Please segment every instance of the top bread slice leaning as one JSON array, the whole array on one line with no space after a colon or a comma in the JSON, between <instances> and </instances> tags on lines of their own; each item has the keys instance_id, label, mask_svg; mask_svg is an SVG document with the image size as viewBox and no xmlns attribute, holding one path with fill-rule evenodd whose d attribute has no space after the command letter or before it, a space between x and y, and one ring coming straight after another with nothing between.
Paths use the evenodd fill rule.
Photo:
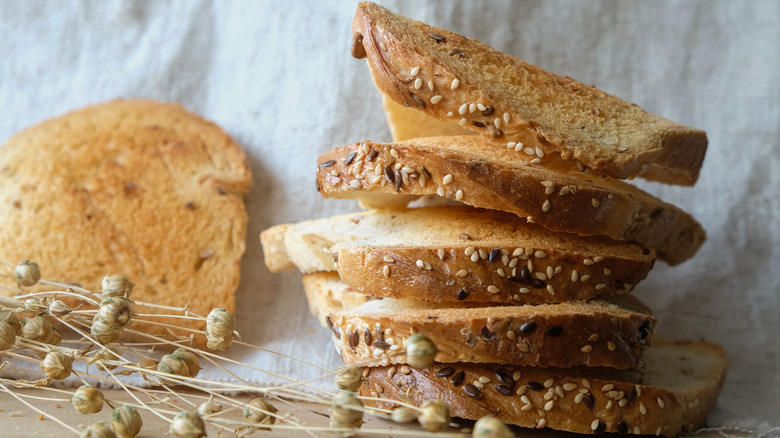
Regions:
<instances>
[{"instance_id":1,"label":"top bread slice leaning","mask_svg":"<svg viewBox=\"0 0 780 438\"><path fill-rule=\"evenodd\" d=\"M692 257L707 237L700 224L684 211L624 182L596 175L591 172L568 172L558 165L562 160L553 158L543 164L530 157L531 151L502 148L496 150L476 136L453 136L421 138L387 144L363 142L336 148L322 155L318 160L317 178L319 190L324 197L360 199L378 207L407 202L411 195L435 194L478 207L509 212L532 220L550 230L583 235L603 235L619 241L632 241L656 250L659 258L673 265Z\"/></svg>"},{"instance_id":2,"label":"top bread slice leaning","mask_svg":"<svg viewBox=\"0 0 780 438\"><path fill-rule=\"evenodd\" d=\"M366 59L377 86L386 96L404 106L417 109L429 116L441 120L458 122L463 126L501 143L521 142L533 148L538 147L549 155L555 153L567 160L573 160L601 174L620 179L641 175L646 178L672 184L692 185L696 182L707 147L706 132L673 122L645 111L636 105L569 78L557 75L498 51L478 41L395 14L373 3L365 2L358 6L353 22L353 56Z\"/></svg>"}]
</instances>

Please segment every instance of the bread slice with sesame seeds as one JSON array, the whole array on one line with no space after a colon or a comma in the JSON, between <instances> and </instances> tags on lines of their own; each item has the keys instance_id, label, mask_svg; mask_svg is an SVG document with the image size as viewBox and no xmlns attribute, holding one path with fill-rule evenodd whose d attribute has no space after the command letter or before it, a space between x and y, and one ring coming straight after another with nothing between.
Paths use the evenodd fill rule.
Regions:
<instances>
[{"instance_id":1,"label":"bread slice with sesame seeds","mask_svg":"<svg viewBox=\"0 0 780 438\"><path fill-rule=\"evenodd\" d=\"M420 406L428 400L439 399L447 403L453 416L475 420L487 415L493 415L510 424L531 428L547 428L585 434L611 432L674 437L703 427L721 389L728 367L728 360L722 347L706 341L676 341L656 337L644 355L646 366L639 373L600 368L579 367L564 369L474 364L438 364L422 369L396 365L363 369L364 382L359 391L361 396L387 399L383 401L367 399L367 405L385 408L394 408L398 401Z\"/></svg>"},{"instance_id":2,"label":"bread slice with sesame seeds","mask_svg":"<svg viewBox=\"0 0 780 438\"><path fill-rule=\"evenodd\" d=\"M550 160L544 163L535 163L525 152L493 147L477 136L422 137L401 142L379 144L367 141L334 148L318 158L317 179L321 196L328 198L356 198L369 205L381 205L394 195L404 195L403 202L411 195L434 194L478 207L509 212L532 220L550 230L585 235L603 235L621 241L635 242L646 247L655 248L660 259L672 265L680 263L693 256L706 238L706 233L698 222L684 211L624 182L596 175L591 172L571 172L558 165L561 160Z\"/></svg>"},{"instance_id":3,"label":"bread slice with sesame seeds","mask_svg":"<svg viewBox=\"0 0 780 438\"><path fill-rule=\"evenodd\" d=\"M692 185L696 182L707 147L707 137L704 131L684 126L645 111L636 105L566 77L560 76L496 50L478 41L401 16L373 3L365 2L359 4L353 20L353 57L367 59L370 71L378 88L388 97L403 106L414 108L431 117L444 121L455 121L485 137L503 142L520 142L534 149L538 147L547 155L557 154L567 160L573 160L603 175L623 179L638 176L673 184Z\"/></svg>"},{"instance_id":4,"label":"bread slice with sesame seeds","mask_svg":"<svg viewBox=\"0 0 780 438\"><path fill-rule=\"evenodd\" d=\"M486 302L509 304L538 304L590 299L599 296L626 293L647 275L654 264L655 254L632 244L622 244L602 237L581 237L569 234L552 232L509 213L477 209L463 205L428 207L400 210L373 210L272 227L260 234L268 269L279 271L296 266L303 272L338 271L342 279L358 292L378 297L405 298L442 302Z\"/></svg>"},{"instance_id":5,"label":"bread slice with sesame seeds","mask_svg":"<svg viewBox=\"0 0 780 438\"><path fill-rule=\"evenodd\" d=\"M309 309L312 315L315 316L323 327L328 327L326 317L331 314L355 308L375 298L358 292L348 287L332 287L337 284L338 274L334 272L317 272L319 273L306 274L302 275L302 279Z\"/></svg>"},{"instance_id":6,"label":"bread slice with sesame seeds","mask_svg":"<svg viewBox=\"0 0 780 438\"><path fill-rule=\"evenodd\" d=\"M406 338L415 333L421 333L434 342L439 350L436 360L444 362L503 363L523 365L567 367L579 365L604 366L620 369L636 369L642 366L642 353L649 343L655 320L646 306L632 295L596 301L577 301L555 304L512 306L487 306L477 303L436 303L410 299L387 299L371 300L357 307L328 315L325 322L332 330L334 341L344 361L362 366L374 366L407 363L403 347ZM350 288L333 273L322 273L306 280L307 294L346 293Z\"/></svg>"}]
</instances>

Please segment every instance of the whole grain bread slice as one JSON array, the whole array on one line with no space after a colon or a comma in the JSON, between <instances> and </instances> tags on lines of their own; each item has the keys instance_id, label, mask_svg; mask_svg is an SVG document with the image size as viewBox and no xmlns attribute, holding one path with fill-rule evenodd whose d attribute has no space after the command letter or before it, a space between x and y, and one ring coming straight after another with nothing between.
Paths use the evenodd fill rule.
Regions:
<instances>
[{"instance_id":1,"label":"whole grain bread slice","mask_svg":"<svg viewBox=\"0 0 780 438\"><path fill-rule=\"evenodd\" d=\"M566 77L560 76L496 50L478 41L401 16L373 3L359 3L353 22L353 56L367 59L369 68L378 88L391 99L404 106L418 109L430 117L445 121L454 121L491 139L503 142L521 142L533 148L538 147L548 155L557 154L567 160L575 160L603 175L624 179L643 174L648 178L674 184L691 185L695 183L706 151L707 139L704 131L684 126L645 111L636 105Z\"/></svg>"},{"instance_id":2,"label":"whole grain bread slice","mask_svg":"<svg viewBox=\"0 0 780 438\"><path fill-rule=\"evenodd\" d=\"M542 165L521 149L493 148L477 136L422 137L395 143L374 143L367 141L334 148L318 158L317 178L319 191L325 198L356 198L373 207L404 204L415 195L434 194L478 207L504 211L528 218L550 230L585 235L603 235L619 241L632 241L656 250L659 258L673 265L692 257L706 238L706 233L694 218L680 209L622 181L601 177L590 172L571 172L558 165L561 159L552 159Z\"/></svg>"},{"instance_id":3,"label":"whole grain bread slice","mask_svg":"<svg viewBox=\"0 0 780 438\"><path fill-rule=\"evenodd\" d=\"M579 365L611 367L621 369L642 367L642 353L649 341L656 320L641 302L631 295L617 297L618 302L597 301L517 306L482 306L478 303L436 303L410 299L386 299L372 300L358 307L328 315L325 322L332 329L334 340L344 361L362 366L374 366L407 363L403 344L411 334L422 333L434 342L439 350L436 360L443 362L506 363L521 365L568 367ZM328 290L345 290L349 287L332 274L309 279L305 284L307 288L317 288L306 293L324 294Z\"/></svg>"},{"instance_id":4,"label":"whole grain bread slice","mask_svg":"<svg viewBox=\"0 0 780 438\"><path fill-rule=\"evenodd\" d=\"M374 210L272 227L261 234L267 267L274 272L297 266L302 272L337 271L343 280L358 292L378 297L405 298L444 302L473 302L515 304L538 304L590 299L599 296L627 293L647 275L654 263L654 253L632 244L621 244L602 237L581 237L570 234L552 232L512 214L463 206L440 206L398 210Z\"/></svg>"},{"instance_id":5,"label":"whole grain bread slice","mask_svg":"<svg viewBox=\"0 0 780 438\"><path fill-rule=\"evenodd\" d=\"M390 400L407 402L419 406L429 400L440 399L447 403L453 416L470 419L478 419L486 415L493 415L511 424L532 428L548 428L586 434L612 432L673 437L702 427L719 394L728 366L728 360L722 347L706 341L675 341L656 337L644 355L646 366L640 373L597 368L578 367L563 369L474 364L439 364L423 369L395 365L364 369L364 383L360 390L361 396L388 398L388 402L366 400L366 404L387 408L398 406Z\"/></svg>"}]
</instances>

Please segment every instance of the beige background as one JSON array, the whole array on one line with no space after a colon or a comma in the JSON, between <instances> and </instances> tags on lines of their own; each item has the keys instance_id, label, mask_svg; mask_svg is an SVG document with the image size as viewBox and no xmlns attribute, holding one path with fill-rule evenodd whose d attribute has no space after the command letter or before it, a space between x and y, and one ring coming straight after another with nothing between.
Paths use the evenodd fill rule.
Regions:
<instances>
[{"instance_id":1,"label":"beige background","mask_svg":"<svg viewBox=\"0 0 780 438\"><path fill-rule=\"evenodd\" d=\"M249 341L335 368L340 363L326 333L307 312L297 273L271 275L263 266L258 234L267 226L354 210L356 203L322 200L314 190L315 156L334 146L366 139L389 140L389 133L364 61L350 58L350 24L355 5L354 1L180 1L108 1L50 2L0 1L0 142L26 126L84 105L119 97L143 97L178 102L223 126L247 150L254 175L254 188L247 202L250 219L238 304L239 329ZM696 258L672 270L661 263L635 291L655 310L660 322L656 333L683 338L707 338L726 345L733 366L710 423L720 425L751 419L776 425L780 402L780 161L780 3L772 1L598 2L554 1L427 2L413 1L382 1L387 7L418 19L469 35L545 68L593 84L663 116L709 131L710 147L698 185L693 188L640 184L651 192L686 209L701 221L711 236ZM249 358L263 366L304 378L317 374L309 368L260 356ZM265 376L249 375L262 382Z\"/></svg>"}]
</instances>

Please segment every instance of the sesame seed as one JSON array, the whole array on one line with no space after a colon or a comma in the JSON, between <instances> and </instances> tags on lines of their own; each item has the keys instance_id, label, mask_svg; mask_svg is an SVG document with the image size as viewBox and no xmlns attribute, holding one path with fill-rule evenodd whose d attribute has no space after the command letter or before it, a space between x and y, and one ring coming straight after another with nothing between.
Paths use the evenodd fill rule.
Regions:
<instances>
[{"instance_id":1,"label":"sesame seed","mask_svg":"<svg viewBox=\"0 0 780 438\"><path fill-rule=\"evenodd\" d=\"M618 401L618 405L621 407L625 407L628 402L628 400L627 398L623 398Z\"/></svg>"},{"instance_id":2,"label":"sesame seed","mask_svg":"<svg viewBox=\"0 0 780 438\"><path fill-rule=\"evenodd\" d=\"M531 164L537 164L541 163L541 159L539 158L535 158L530 161Z\"/></svg>"},{"instance_id":3,"label":"sesame seed","mask_svg":"<svg viewBox=\"0 0 780 438\"><path fill-rule=\"evenodd\" d=\"M361 184L359 180L351 180L349 184L350 188L353 189L359 189L361 186Z\"/></svg>"},{"instance_id":4,"label":"sesame seed","mask_svg":"<svg viewBox=\"0 0 780 438\"><path fill-rule=\"evenodd\" d=\"M563 388L559 385L555 387L555 393L558 397L562 398L565 396Z\"/></svg>"},{"instance_id":5,"label":"sesame seed","mask_svg":"<svg viewBox=\"0 0 780 438\"><path fill-rule=\"evenodd\" d=\"M517 142L508 142L507 144L507 148L509 149L513 149L515 147L516 143Z\"/></svg>"},{"instance_id":6,"label":"sesame seed","mask_svg":"<svg viewBox=\"0 0 780 438\"><path fill-rule=\"evenodd\" d=\"M598 291L606 288L608 286L604 283L600 283L595 286L595 289Z\"/></svg>"},{"instance_id":7,"label":"sesame seed","mask_svg":"<svg viewBox=\"0 0 780 438\"><path fill-rule=\"evenodd\" d=\"M639 426L635 426L633 429L633 434L638 435L641 433L641 428L640 430Z\"/></svg>"},{"instance_id":8,"label":"sesame seed","mask_svg":"<svg viewBox=\"0 0 780 438\"><path fill-rule=\"evenodd\" d=\"M477 105L473 103L470 103L468 109L469 109L469 113L472 113L476 111L477 109Z\"/></svg>"},{"instance_id":9,"label":"sesame seed","mask_svg":"<svg viewBox=\"0 0 780 438\"><path fill-rule=\"evenodd\" d=\"M451 90L454 90L458 88L460 83L459 79L455 78L452 82L451 85Z\"/></svg>"},{"instance_id":10,"label":"sesame seed","mask_svg":"<svg viewBox=\"0 0 780 438\"><path fill-rule=\"evenodd\" d=\"M423 80L420 78L416 78L414 82L414 87L415 89L419 89L421 88L423 84Z\"/></svg>"},{"instance_id":11,"label":"sesame seed","mask_svg":"<svg viewBox=\"0 0 780 438\"><path fill-rule=\"evenodd\" d=\"M421 260L419 258L416 262L416 264L419 268L423 268L424 264L425 263Z\"/></svg>"},{"instance_id":12,"label":"sesame seed","mask_svg":"<svg viewBox=\"0 0 780 438\"><path fill-rule=\"evenodd\" d=\"M442 260L443 260L445 256L445 252L444 249L438 249L437 252L437 254L441 261Z\"/></svg>"},{"instance_id":13,"label":"sesame seed","mask_svg":"<svg viewBox=\"0 0 780 438\"><path fill-rule=\"evenodd\" d=\"M572 270L571 277L571 282L573 282L573 283L578 281L578 274L577 270Z\"/></svg>"},{"instance_id":14,"label":"sesame seed","mask_svg":"<svg viewBox=\"0 0 780 438\"><path fill-rule=\"evenodd\" d=\"M505 266L507 266L509 262L509 256L506 254L502 254L501 259L502 264ZM503 249L502 251L504 251Z\"/></svg>"},{"instance_id":15,"label":"sesame seed","mask_svg":"<svg viewBox=\"0 0 780 438\"><path fill-rule=\"evenodd\" d=\"M607 276L611 275L611 269L607 268L604 268L603 271L604 275Z\"/></svg>"},{"instance_id":16,"label":"sesame seed","mask_svg":"<svg viewBox=\"0 0 780 438\"><path fill-rule=\"evenodd\" d=\"M464 269L457 271L456 276L462 278L468 275L468 271Z\"/></svg>"},{"instance_id":17,"label":"sesame seed","mask_svg":"<svg viewBox=\"0 0 780 438\"><path fill-rule=\"evenodd\" d=\"M548 280L547 279L547 277L545 273L540 272L536 272L535 274L536 278L542 281Z\"/></svg>"},{"instance_id":18,"label":"sesame seed","mask_svg":"<svg viewBox=\"0 0 780 438\"><path fill-rule=\"evenodd\" d=\"M464 252L466 256L471 256L476 250L477 249L473 246L469 246L471 247L467 247Z\"/></svg>"},{"instance_id":19,"label":"sesame seed","mask_svg":"<svg viewBox=\"0 0 780 438\"><path fill-rule=\"evenodd\" d=\"M609 351L614 351L616 347L616 345L612 342L607 342L607 347Z\"/></svg>"},{"instance_id":20,"label":"sesame seed","mask_svg":"<svg viewBox=\"0 0 780 438\"><path fill-rule=\"evenodd\" d=\"M465 103L460 106L458 111L460 115L465 115L468 109L468 105L469 104Z\"/></svg>"},{"instance_id":21,"label":"sesame seed","mask_svg":"<svg viewBox=\"0 0 780 438\"><path fill-rule=\"evenodd\" d=\"M527 395L522 395L521 397L521 401L526 404L529 405L531 404L530 400Z\"/></svg>"},{"instance_id":22,"label":"sesame seed","mask_svg":"<svg viewBox=\"0 0 780 438\"><path fill-rule=\"evenodd\" d=\"M473 262L477 262L479 260L479 256L480 257L478 252L474 252L471 256L470 260Z\"/></svg>"},{"instance_id":23,"label":"sesame seed","mask_svg":"<svg viewBox=\"0 0 780 438\"><path fill-rule=\"evenodd\" d=\"M500 129L502 125L502 122L500 118L495 118L494 121L494 126L497 128L495 129Z\"/></svg>"},{"instance_id":24,"label":"sesame seed","mask_svg":"<svg viewBox=\"0 0 780 438\"><path fill-rule=\"evenodd\" d=\"M582 379L581 384L586 388L590 389L591 387L591 385L588 379Z\"/></svg>"},{"instance_id":25,"label":"sesame seed","mask_svg":"<svg viewBox=\"0 0 780 438\"><path fill-rule=\"evenodd\" d=\"M430 100L431 103L434 104L438 104L444 98L440 95L434 95Z\"/></svg>"},{"instance_id":26,"label":"sesame seed","mask_svg":"<svg viewBox=\"0 0 780 438\"><path fill-rule=\"evenodd\" d=\"M588 274L584 274L586 275L582 275L580 279L581 282L585 282L589 280L591 276Z\"/></svg>"},{"instance_id":27,"label":"sesame seed","mask_svg":"<svg viewBox=\"0 0 780 438\"><path fill-rule=\"evenodd\" d=\"M387 49L386 44L384 42L380 42L379 44L380 48L382 51L386 51Z\"/></svg>"},{"instance_id":28,"label":"sesame seed","mask_svg":"<svg viewBox=\"0 0 780 438\"><path fill-rule=\"evenodd\" d=\"M602 393L603 392L607 392L610 391L614 389L614 384L610 383L606 384L601 388Z\"/></svg>"},{"instance_id":29,"label":"sesame seed","mask_svg":"<svg viewBox=\"0 0 780 438\"><path fill-rule=\"evenodd\" d=\"M487 289L489 293L494 294L499 292L500 290L499 288L494 285L489 285Z\"/></svg>"},{"instance_id":30,"label":"sesame seed","mask_svg":"<svg viewBox=\"0 0 780 438\"><path fill-rule=\"evenodd\" d=\"M594 419L592 423L591 424L591 428L594 432L598 427L599 425L599 421L597 418L595 421Z\"/></svg>"},{"instance_id":31,"label":"sesame seed","mask_svg":"<svg viewBox=\"0 0 780 438\"><path fill-rule=\"evenodd\" d=\"M519 293L524 294L530 293L530 289L526 288L520 288L519 291Z\"/></svg>"},{"instance_id":32,"label":"sesame seed","mask_svg":"<svg viewBox=\"0 0 780 438\"><path fill-rule=\"evenodd\" d=\"M540 158L544 158L545 155L543 150L539 147L536 147L535 150L536 155Z\"/></svg>"},{"instance_id":33,"label":"sesame seed","mask_svg":"<svg viewBox=\"0 0 780 438\"><path fill-rule=\"evenodd\" d=\"M462 190L458 190L455 194L455 198L458 202L459 201L463 199L464 193Z\"/></svg>"},{"instance_id":34,"label":"sesame seed","mask_svg":"<svg viewBox=\"0 0 780 438\"><path fill-rule=\"evenodd\" d=\"M549 411L552 409L554 404L553 400L550 400L545 403L544 408L545 411Z\"/></svg>"},{"instance_id":35,"label":"sesame seed","mask_svg":"<svg viewBox=\"0 0 780 438\"><path fill-rule=\"evenodd\" d=\"M410 73L413 77L418 75L420 71L420 67L418 66L411 69Z\"/></svg>"},{"instance_id":36,"label":"sesame seed","mask_svg":"<svg viewBox=\"0 0 780 438\"><path fill-rule=\"evenodd\" d=\"M599 334L597 333L593 333L593 334L589 336L588 340L592 342L594 342L598 341L599 337Z\"/></svg>"},{"instance_id":37,"label":"sesame seed","mask_svg":"<svg viewBox=\"0 0 780 438\"><path fill-rule=\"evenodd\" d=\"M514 268L517 266L519 258L513 258L510 262L509 260L508 267L510 268Z\"/></svg>"},{"instance_id":38,"label":"sesame seed","mask_svg":"<svg viewBox=\"0 0 780 438\"><path fill-rule=\"evenodd\" d=\"M540 259L546 258L547 257L547 253L541 250L538 250L534 252L534 257Z\"/></svg>"},{"instance_id":39,"label":"sesame seed","mask_svg":"<svg viewBox=\"0 0 780 438\"><path fill-rule=\"evenodd\" d=\"M579 350L584 353L588 353L592 352L593 348L591 345L585 345Z\"/></svg>"},{"instance_id":40,"label":"sesame seed","mask_svg":"<svg viewBox=\"0 0 780 438\"><path fill-rule=\"evenodd\" d=\"M445 196L445 191L443 187L438 187L437 190L437 195L443 197Z\"/></svg>"},{"instance_id":41,"label":"sesame seed","mask_svg":"<svg viewBox=\"0 0 780 438\"><path fill-rule=\"evenodd\" d=\"M555 293L553 286L550 284L549 283L546 287L547 290L550 295L554 295Z\"/></svg>"},{"instance_id":42,"label":"sesame seed","mask_svg":"<svg viewBox=\"0 0 780 438\"><path fill-rule=\"evenodd\" d=\"M545 388L548 388L552 386L554 382L554 379L552 378L547 378L549 379L545 380L544 385Z\"/></svg>"},{"instance_id":43,"label":"sesame seed","mask_svg":"<svg viewBox=\"0 0 780 438\"><path fill-rule=\"evenodd\" d=\"M516 146L515 147L515 152L519 152L523 150L524 146L522 142L518 142Z\"/></svg>"},{"instance_id":44,"label":"sesame seed","mask_svg":"<svg viewBox=\"0 0 780 438\"><path fill-rule=\"evenodd\" d=\"M589 266L594 264L594 261L592 259L588 258L587 258L583 260L583 264Z\"/></svg>"},{"instance_id":45,"label":"sesame seed","mask_svg":"<svg viewBox=\"0 0 780 438\"><path fill-rule=\"evenodd\" d=\"M533 406L529 404L525 404L520 410L522 412L526 412L531 410L532 408L533 410Z\"/></svg>"},{"instance_id":46,"label":"sesame seed","mask_svg":"<svg viewBox=\"0 0 780 438\"><path fill-rule=\"evenodd\" d=\"M503 118L504 122L508 124L510 122L511 118L510 114L506 112L503 114Z\"/></svg>"},{"instance_id":47,"label":"sesame seed","mask_svg":"<svg viewBox=\"0 0 780 438\"><path fill-rule=\"evenodd\" d=\"M658 436L660 435L662 431L662 427L660 426L656 429L655 435Z\"/></svg>"},{"instance_id":48,"label":"sesame seed","mask_svg":"<svg viewBox=\"0 0 780 438\"><path fill-rule=\"evenodd\" d=\"M384 261L388 263L395 263L395 259L391 256L389 255L385 255L383 258Z\"/></svg>"},{"instance_id":49,"label":"sesame seed","mask_svg":"<svg viewBox=\"0 0 780 438\"><path fill-rule=\"evenodd\" d=\"M490 383L491 381L491 379L485 376L480 376L479 379L480 382L484 384Z\"/></svg>"},{"instance_id":50,"label":"sesame seed","mask_svg":"<svg viewBox=\"0 0 780 438\"><path fill-rule=\"evenodd\" d=\"M582 392L578 393L577 393L574 399L574 402L578 404L581 403L584 397L584 393L580 393Z\"/></svg>"},{"instance_id":51,"label":"sesame seed","mask_svg":"<svg viewBox=\"0 0 780 438\"><path fill-rule=\"evenodd\" d=\"M548 266L546 270L546 274L548 278L552 278L554 274L554 270L552 266Z\"/></svg>"},{"instance_id":52,"label":"sesame seed","mask_svg":"<svg viewBox=\"0 0 780 438\"><path fill-rule=\"evenodd\" d=\"M389 265L385 265L383 268L383 273L384 277L389 278L390 273L390 269Z\"/></svg>"},{"instance_id":53,"label":"sesame seed","mask_svg":"<svg viewBox=\"0 0 780 438\"><path fill-rule=\"evenodd\" d=\"M473 386L478 387L476 388L482 389L484 388L484 384L482 383L478 380L477 380L473 382Z\"/></svg>"},{"instance_id":54,"label":"sesame seed","mask_svg":"<svg viewBox=\"0 0 780 438\"><path fill-rule=\"evenodd\" d=\"M447 113L447 117L453 117L454 115L454 113L450 111L450 112Z\"/></svg>"},{"instance_id":55,"label":"sesame seed","mask_svg":"<svg viewBox=\"0 0 780 438\"><path fill-rule=\"evenodd\" d=\"M564 186L560 189L559 193L559 196L563 196L568 194L570 191L570 190L569 186Z\"/></svg>"},{"instance_id":56,"label":"sesame seed","mask_svg":"<svg viewBox=\"0 0 780 438\"><path fill-rule=\"evenodd\" d=\"M567 382L562 385L562 388L566 391L571 391L575 389L576 389L577 385L576 384L571 382Z\"/></svg>"},{"instance_id":57,"label":"sesame seed","mask_svg":"<svg viewBox=\"0 0 780 438\"><path fill-rule=\"evenodd\" d=\"M551 181L549 180L540 181L542 182L540 183L545 187L554 187L555 184Z\"/></svg>"},{"instance_id":58,"label":"sesame seed","mask_svg":"<svg viewBox=\"0 0 780 438\"><path fill-rule=\"evenodd\" d=\"M659 397L657 398L657 402L660 408L664 408L665 406L665 404L663 400Z\"/></svg>"},{"instance_id":59,"label":"sesame seed","mask_svg":"<svg viewBox=\"0 0 780 438\"><path fill-rule=\"evenodd\" d=\"M476 105L478 110L479 109L480 111L484 111L488 108L486 106L480 103L479 103Z\"/></svg>"},{"instance_id":60,"label":"sesame seed","mask_svg":"<svg viewBox=\"0 0 780 438\"><path fill-rule=\"evenodd\" d=\"M647 410L644 404L642 403L640 403L639 408L639 410L642 415L646 415L647 414Z\"/></svg>"},{"instance_id":61,"label":"sesame seed","mask_svg":"<svg viewBox=\"0 0 780 438\"><path fill-rule=\"evenodd\" d=\"M547 421L545 418L541 418L538 422L536 427L539 429L544 429L542 428L546 427Z\"/></svg>"},{"instance_id":62,"label":"sesame seed","mask_svg":"<svg viewBox=\"0 0 780 438\"><path fill-rule=\"evenodd\" d=\"M427 84L428 85L428 89L432 92L434 91L434 85L433 81L429 80Z\"/></svg>"},{"instance_id":63,"label":"sesame seed","mask_svg":"<svg viewBox=\"0 0 780 438\"><path fill-rule=\"evenodd\" d=\"M604 257L602 256L597 256L593 258L594 263L598 263L602 261L603 261Z\"/></svg>"},{"instance_id":64,"label":"sesame seed","mask_svg":"<svg viewBox=\"0 0 780 438\"><path fill-rule=\"evenodd\" d=\"M523 254L524 253L524 249L522 248L517 248L513 251L512 255L513 257L517 257Z\"/></svg>"},{"instance_id":65,"label":"sesame seed","mask_svg":"<svg viewBox=\"0 0 780 438\"><path fill-rule=\"evenodd\" d=\"M463 118L461 118L461 120L459 122L460 125L463 126L464 126L468 123L467 119Z\"/></svg>"},{"instance_id":66,"label":"sesame seed","mask_svg":"<svg viewBox=\"0 0 780 438\"><path fill-rule=\"evenodd\" d=\"M496 272L500 277L506 277L506 275L503 269L502 268L498 268Z\"/></svg>"},{"instance_id":67,"label":"sesame seed","mask_svg":"<svg viewBox=\"0 0 780 438\"><path fill-rule=\"evenodd\" d=\"M450 184L453 180L453 176L452 174L448 174L444 176L442 182L445 186L446 185Z\"/></svg>"},{"instance_id":68,"label":"sesame seed","mask_svg":"<svg viewBox=\"0 0 780 438\"><path fill-rule=\"evenodd\" d=\"M594 208L597 208L599 206L599 202L598 199L594 198L591 198L591 203Z\"/></svg>"},{"instance_id":69,"label":"sesame seed","mask_svg":"<svg viewBox=\"0 0 780 438\"><path fill-rule=\"evenodd\" d=\"M548 212L550 209L550 200L548 199L543 203L542 207L542 211L544 212Z\"/></svg>"},{"instance_id":70,"label":"sesame seed","mask_svg":"<svg viewBox=\"0 0 780 438\"><path fill-rule=\"evenodd\" d=\"M522 151L528 155L535 155L535 149L530 147L525 147Z\"/></svg>"},{"instance_id":71,"label":"sesame seed","mask_svg":"<svg viewBox=\"0 0 780 438\"><path fill-rule=\"evenodd\" d=\"M390 154L393 158L397 158L400 156L395 148L391 148L390 150Z\"/></svg>"}]
</instances>

